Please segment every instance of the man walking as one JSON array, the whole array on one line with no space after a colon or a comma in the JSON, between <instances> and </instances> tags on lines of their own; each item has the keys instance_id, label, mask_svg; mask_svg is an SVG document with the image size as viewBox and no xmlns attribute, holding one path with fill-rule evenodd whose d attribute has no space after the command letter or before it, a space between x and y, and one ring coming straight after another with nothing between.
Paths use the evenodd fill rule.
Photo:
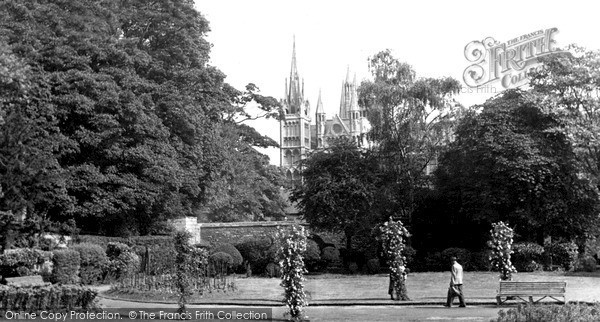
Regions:
<instances>
[{"instance_id":1,"label":"man walking","mask_svg":"<svg viewBox=\"0 0 600 322\"><path fill-rule=\"evenodd\" d=\"M462 288L463 280L463 269L461 265L457 261L456 257L451 257L451 261L452 265L451 270L451 276L450 285L448 291L446 307L451 307L453 301L455 297L459 297L460 307L466 307L464 300L463 292Z\"/></svg>"}]
</instances>

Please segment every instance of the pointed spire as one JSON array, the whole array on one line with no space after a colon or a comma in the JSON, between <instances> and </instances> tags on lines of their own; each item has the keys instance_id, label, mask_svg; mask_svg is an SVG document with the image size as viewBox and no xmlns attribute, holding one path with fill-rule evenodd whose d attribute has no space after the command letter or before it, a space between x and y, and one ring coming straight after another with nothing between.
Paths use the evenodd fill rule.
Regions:
<instances>
[{"instance_id":1,"label":"pointed spire","mask_svg":"<svg viewBox=\"0 0 600 322\"><path fill-rule=\"evenodd\" d=\"M347 70L346 79L346 83L350 83L350 72L349 65L347 65Z\"/></svg>"},{"instance_id":2,"label":"pointed spire","mask_svg":"<svg viewBox=\"0 0 600 322\"><path fill-rule=\"evenodd\" d=\"M286 96L286 102L289 107L289 114L296 114L301 112L302 108L304 94L303 93L303 80L302 83L298 74L297 65L296 53L295 38L294 34L293 43L292 60L291 64L290 75L290 79L288 84L286 84L287 91Z\"/></svg>"},{"instance_id":3,"label":"pointed spire","mask_svg":"<svg viewBox=\"0 0 600 322\"><path fill-rule=\"evenodd\" d=\"M321 96L321 89L319 89L319 94L317 104L316 113L319 114L323 114L325 113L323 107Z\"/></svg>"}]
</instances>

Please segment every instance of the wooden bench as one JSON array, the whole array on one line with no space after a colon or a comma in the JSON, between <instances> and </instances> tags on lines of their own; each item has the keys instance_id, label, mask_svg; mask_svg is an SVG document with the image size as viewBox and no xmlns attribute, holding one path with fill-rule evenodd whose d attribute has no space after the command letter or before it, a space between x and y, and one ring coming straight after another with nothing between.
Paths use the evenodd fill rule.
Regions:
<instances>
[{"instance_id":1,"label":"wooden bench","mask_svg":"<svg viewBox=\"0 0 600 322\"><path fill-rule=\"evenodd\" d=\"M545 298L551 298L562 303L566 303L566 282L523 282L501 281L499 289L496 298L498 306L509 300L519 299L525 302L535 303L540 301ZM533 297L538 297L538 299L534 301ZM528 301L523 298L528 296ZM558 300L562 297L562 301ZM504 301L501 300L505 297Z\"/></svg>"}]
</instances>

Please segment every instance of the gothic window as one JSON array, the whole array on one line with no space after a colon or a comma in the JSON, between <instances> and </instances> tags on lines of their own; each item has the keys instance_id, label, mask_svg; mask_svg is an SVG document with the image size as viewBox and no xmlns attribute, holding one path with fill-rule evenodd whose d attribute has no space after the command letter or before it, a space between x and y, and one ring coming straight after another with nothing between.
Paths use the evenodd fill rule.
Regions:
<instances>
[{"instance_id":1,"label":"gothic window","mask_svg":"<svg viewBox=\"0 0 600 322\"><path fill-rule=\"evenodd\" d=\"M290 150L286 150L284 160L284 164L288 166L291 166L293 161L292 152Z\"/></svg>"}]
</instances>

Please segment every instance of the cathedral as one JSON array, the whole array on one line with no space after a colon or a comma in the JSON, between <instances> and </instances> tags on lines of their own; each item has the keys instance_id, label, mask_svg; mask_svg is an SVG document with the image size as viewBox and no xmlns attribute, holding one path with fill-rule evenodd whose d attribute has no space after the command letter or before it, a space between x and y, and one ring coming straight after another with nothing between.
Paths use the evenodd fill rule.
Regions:
<instances>
[{"instance_id":1,"label":"cathedral","mask_svg":"<svg viewBox=\"0 0 600 322\"><path fill-rule=\"evenodd\" d=\"M351 81L349 68L342 83L339 113L329 119L325 113L321 99L321 95L319 91L315 112L311 115L310 103L305 99L304 86L304 80L298 75L295 45L294 41L292 53L290 76L285 82L285 95L282 101L284 115L280 122L280 166L285 172L287 179L293 182L300 179L298 162L306 156L309 151L328 147L328 139L336 137L345 137L353 139L360 146L365 146L367 142L366 133L370 130L370 125L366 117L366 110L359 107L357 90L356 75ZM315 123L311 123L314 117Z\"/></svg>"}]
</instances>

